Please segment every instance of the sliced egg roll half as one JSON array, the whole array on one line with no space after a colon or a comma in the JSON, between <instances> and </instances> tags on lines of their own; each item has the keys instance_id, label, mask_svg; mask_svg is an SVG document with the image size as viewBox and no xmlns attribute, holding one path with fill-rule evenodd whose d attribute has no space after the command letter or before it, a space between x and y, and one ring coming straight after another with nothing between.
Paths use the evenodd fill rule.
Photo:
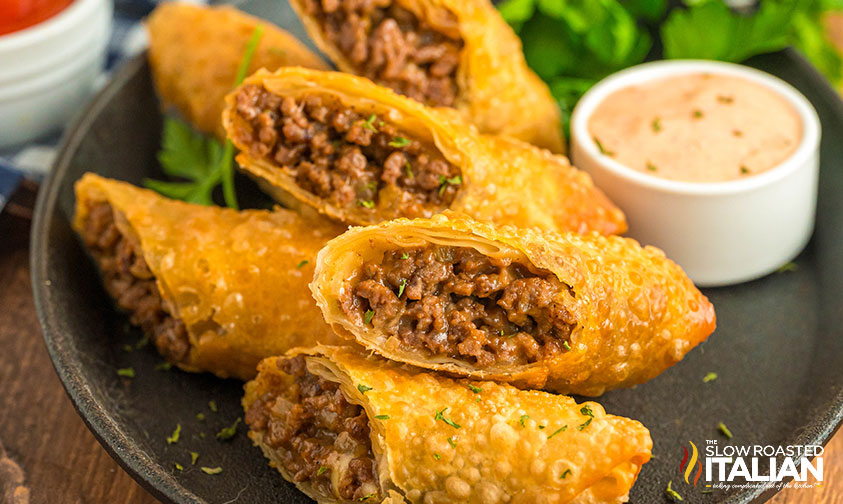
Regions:
<instances>
[{"instance_id":1,"label":"sliced egg roll half","mask_svg":"<svg viewBox=\"0 0 843 504\"><path fill-rule=\"evenodd\" d=\"M76 209L73 226L99 267L104 286L119 308L129 313L130 323L143 328L165 359L187 371L209 371L219 376L249 379L255 375L257 363L263 358L285 352L294 347L338 340L323 319L308 290L318 249L341 230L328 223L305 220L291 211L235 210L195 205L167 199L154 192L87 173L76 184Z\"/></svg>"},{"instance_id":2,"label":"sliced egg roll half","mask_svg":"<svg viewBox=\"0 0 843 504\"><path fill-rule=\"evenodd\" d=\"M221 124L221 116L225 95L234 88L238 69L249 41L258 24L263 26L263 34L249 65L249 74L261 68L275 69L286 66L301 66L329 70L329 65L290 34L268 22L254 17L228 6L210 7L180 2L165 2L155 8L145 23L149 39L149 63L157 93L166 106L175 108L190 122L203 132L223 139L225 134Z\"/></svg>"},{"instance_id":3,"label":"sliced egg roll half","mask_svg":"<svg viewBox=\"0 0 843 504\"><path fill-rule=\"evenodd\" d=\"M228 96L223 121L229 137L241 152L237 161L277 199L290 207L309 207L346 224L371 224L399 217L427 217L447 209L461 211L477 219L526 227L583 232L593 230L604 234L621 233L627 228L623 214L594 185L589 175L572 167L566 158L510 138L481 135L450 110L429 108L359 76L297 68L284 68L273 73L259 72Z\"/></svg>"},{"instance_id":4,"label":"sliced egg roll half","mask_svg":"<svg viewBox=\"0 0 843 504\"><path fill-rule=\"evenodd\" d=\"M607 414L597 402L576 403L572 398L540 391L525 391L505 384L454 379L380 358L357 349L321 346L308 350L294 350L284 356L269 358L260 363L258 377L246 385L243 403L250 436L282 476L319 503L381 502L502 504L567 503L623 503L643 464L650 460L652 443L648 430L637 421Z\"/></svg>"},{"instance_id":5,"label":"sliced egg roll half","mask_svg":"<svg viewBox=\"0 0 843 504\"><path fill-rule=\"evenodd\" d=\"M382 0L374 3L351 0L291 0L291 4L300 16L310 35L341 71L363 76L429 106L452 107L467 121L473 123L484 133L512 136L559 153L564 151L559 110L548 88L526 64L519 39L488 0Z\"/></svg>"},{"instance_id":6,"label":"sliced egg roll half","mask_svg":"<svg viewBox=\"0 0 843 504\"><path fill-rule=\"evenodd\" d=\"M678 266L653 247L642 247L632 239L595 235L557 234L488 225L452 213L428 219L398 220L371 227L354 228L328 243L319 255L311 289L326 319L339 333L388 358L422 367L478 379L510 382L516 385L592 396L617 387L632 386L652 378L674 364L715 329L715 309Z\"/></svg>"}]
</instances>

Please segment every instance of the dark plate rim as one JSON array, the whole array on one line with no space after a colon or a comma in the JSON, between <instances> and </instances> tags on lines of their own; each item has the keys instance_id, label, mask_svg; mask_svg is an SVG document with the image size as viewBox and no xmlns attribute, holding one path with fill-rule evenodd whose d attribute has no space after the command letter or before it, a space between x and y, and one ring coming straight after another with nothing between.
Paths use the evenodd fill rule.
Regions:
<instances>
[{"instance_id":1,"label":"dark plate rim","mask_svg":"<svg viewBox=\"0 0 843 504\"><path fill-rule=\"evenodd\" d=\"M179 483L172 475L143 452L121 428L119 423L94 397L87 383L83 380L79 362L71 358L66 349L66 337L58 330L47 272L47 248L50 227L65 174L76 150L94 121L115 95L146 63L145 51L127 61L115 73L111 80L73 120L63 136L55 162L38 195L32 226L30 249L31 278L35 306L44 341L54 368L75 409L91 432L112 458L137 482L159 500L180 503L204 503L205 501ZM814 417L804 432L787 441L793 444L826 444L843 423L843 385L835 398L830 401L824 415ZM786 54L817 86L828 102L834 103L836 115L843 118L843 102L823 77L796 51L787 48ZM741 504L765 502L778 492L774 489L747 489L724 500L721 504Z\"/></svg>"}]
</instances>

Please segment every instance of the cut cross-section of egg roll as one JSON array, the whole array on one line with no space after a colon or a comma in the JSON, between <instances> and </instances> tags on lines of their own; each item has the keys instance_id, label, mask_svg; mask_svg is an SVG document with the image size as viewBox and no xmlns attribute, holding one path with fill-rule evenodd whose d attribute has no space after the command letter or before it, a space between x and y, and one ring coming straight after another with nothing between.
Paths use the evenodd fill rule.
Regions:
<instances>
[{"instance_id":1,"label":"cut cross-section of egg roll","mask_svg":"<svg viewBox=\"0 0 843 504\"><path fill-rule=\"evenodd\" d=\"M623 232L626 228L624 216L593 183L587 174L571 166L567 159L511 138L482 135L450 110L429 108L361 77L346 74L287 67L274 73L258 72L227 97L223 120L229 137L242 152L237 159L243 168L262 183L263 188L289 207L309 206L336 220L350 224L371 224L398 217L427 217L447 209L461 211L477 219L525 227L582 232L592 230L607 234Z\"/></svg>"},{"instance_id":2,"label":"cut cross-section of egg roll","mask_svg":"<svg viewBox=\"0 0 843 504\"><path fill-rule=\"evenodd\" d=\"M464 376L510 382L520 386L596 396L609 389L642 383L674 364L715 329L714 308L682 271L659 250L626 238L589 235L542 233L510 227L496 227L450 213L429 219L403 219L363 228L353 228L330 242L319 254L312 290L326 320L341 334L390 359Z\"/></svg>"},{"instance_id":3,"label":"cut cross-section of egg roll","mask_svg":"<svg viewBox=\"0 0 843 504\"><path fill-rule=\"evenodd\" d=\"M300 349L260 362L258 378L247 384L243 403L250 436L280 473L318 503L415 503L528 504L539 503L623 503L643 464L650 460L652 443L648 430L637 421L608 414L595 402L576 403L572 398L539 391L524 391L505 384L453 379L363 353L361 349L322 346L307 350Z\"/></svg>"},{"instance_id":4,"label":"cut cross-section of egg roll","mask_svg":"<svg viewBox=\"0 0 843 504\"><path fill-rule=\"evenodd\" d=\"M222 377L251 378L260 359L279 354L297 346L332 342L338 339L323 319L308 290L317 252L327 240L342 231L329 223L306 220L289 211L235 210L195 205L167 199L154 192L86 173L76 184L76 212L73 225L100 269L104 286L120 308L128 312L132 323L144 329L166 360L188 371L208 371Z\"/></svg>"},{"instance_id":5,"label":"cut cross-section of egg roll","mask_svg":"<svg viewBox=\"0 0 843 504\"><path fill-rule=\"evenodd\" d=\"M323 52L335 62L340 70L363 76L429 106L453 107L466 120L474 124L484 133L509 135L559 153L564 151L558 107L547 86L526 65L519 39L488 0L382 0L374 3L351 0L290 0L309 33Z\"/></svg>"},{"instance_id":6,"label":"cut cross-section of egg roll","mask_svg":"<svg viewBox=\"0 0 843 504\"><path fill-rule=\"evenodd\" d=\"M329 65L290 34L268 22L251 16L229 6L210 7L179 2L165 2L156 7L145 23L149 38L149 62L156 90L164 104L175 108L201 131L222 138L226 135L220 122L225 95L234 88L238 68L249 40L258 24L263 26L263 34L249 65L249 74L260 68L276 69L286 66L301 66L329 70Z\"/></svg>"}]
</instances>

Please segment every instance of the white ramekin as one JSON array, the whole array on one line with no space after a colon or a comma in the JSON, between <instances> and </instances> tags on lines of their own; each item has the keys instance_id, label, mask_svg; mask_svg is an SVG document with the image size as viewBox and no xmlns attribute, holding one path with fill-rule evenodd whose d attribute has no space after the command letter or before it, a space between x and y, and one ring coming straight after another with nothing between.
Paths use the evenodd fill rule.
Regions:
<instances>
[{"instance_id":1,"label":"white ramekin","mask_svg":"<svg viewBox=\"0 0 843 504\"><path fill-rule=\"evenodd\" d=\"M771 272L796 256L808 242L814 226L819 163L820 123L815 110L805 97L790 85L771 75L745 66L720 62L689 60L671 60L647 63L621 71L601 81L587 92L576 106L571 119L571 153L574 164L589 173L597 184L626 214L629 224L629 235L643 243L657 246L681 266L699 286L721 286L755 279ZM767 171L738 180L712 183L685 182L665 179L629 168L608 156L602 155L589 134L588 122L596 107L612 93L627 86L678 75L699 73L722 74L743 77L771 88L790 102L800 116L803 127L803 139L794 154L779 165Z\"/></svg>"},{"instance_id":2,"label":"white ramekin","mask_svg":"<svg viewBox=\"0 0 843 504\"><path fill-rule=\"evenodd\" d=\"M37 138L61 127L85 101L93 89L94 83L103 68L111 24L112 4L110 0L75 0L70 6L48 20L23 30L0 36L0 148L15 146Z\"/></svg>"}]
</instances>

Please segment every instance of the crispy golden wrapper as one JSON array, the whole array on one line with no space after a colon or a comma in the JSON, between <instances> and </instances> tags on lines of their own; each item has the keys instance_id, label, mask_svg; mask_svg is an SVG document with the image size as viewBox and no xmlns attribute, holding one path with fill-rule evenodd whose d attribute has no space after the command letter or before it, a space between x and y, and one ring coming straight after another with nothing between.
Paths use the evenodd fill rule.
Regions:
<instances>
[{"instance_id":1,"label":"crispy golden wrapper","mask_svg":"<svg viewBox=\"0 0 843 504\"><path fill-rule=\"evenodd\" d=\"M252 378L256 372L256 364L263 358L285 352L292 347L333 342L338 338L323 320L309 293L307 285L312 276L317 251L341 230L326 223L304 220L291 211L235 210L195 205L165 198L151 191L88 173L76 183L76 209L73 226L91 248L85 226L90 213L97 204L108 203L114 213L114 222L121 235L138 244L167 312L186 327L189 348L174 364L187 371L209 371L221 377ZM170 354L161 338L155 333L154 342L165 355ZM118 297L118 306L125 301Z\"/></svg>"},{"instance_id":2,"label":"crispy golden wrapper","mask_svg":"<svg viewBox=\"0 0 843 504\"><path fill-rule=\"evenodd\" d=\"M313 96L338 101L363 117L375 116L394 125L402 135L435 150L460 170L461 181L449 209L467 214L475 219L555 231L596 231L602 234L622 233L627 229L624 216L593 183L589 175L571 166L567 159L514 139L480 134L448 109L427 107L361 77L335 72L325 72L300 68L284 68L272 73L261 71L245 80L243 85L228 96L223 121L229 137L241 153L237 158L241 167L262 183L263 187L286 206L315 208L321 213L341 222L351 224L371 224L399 217L428 217L436 212L429 208L423 215L403 215L399 199L388 185L381 189L372 208L361 206L342 207L335 205L300 186L295 176L279 162L259 154L260 134L238 110L238 95L246 101L249 90L258 87L276 96L300 99Z\"/></svg>"},{"instance_id":3,"label":"crispy golden wrapper","mask_svg":"<svg viewBox=\"0 0 843 504\"><path fill-rule=\"evenodd\" d=\"M381 488L379 495L368 498L366 502L413 503L531 504L536 503L623 503L643 464L650 460L652 444L649 431L637 421L607 414L595 401L578 404L572 398L539 391L523 391L507 385L453 379L369 355L352 348L320 346L309 350L292 350L289 355L305 355L308 372L337 383L348 402L363 406L371 428L371 441ZM243 404L247 412L256 401L289 389L294 378L278 369L278 357L261 361L258 377L247 384ZM249 435L287 480L293 481L280 462L284 454L267 444L264 431L251 430ZM297 483L298 488L320 503L347 502L308 480ZM323 479L343 470L339 467L331 467ZM372 387L363 393L357 385ZM284 411L276 411L283 420Z\"/></svg>"},{"instance_id":4,"label":"crispy golden wrapper","mask_svg":"<svg viewBox=\"0 0 843 504\"><path fill-rule=\"evenodd\" d=\"M330 69L329 65L290 34L268 22L254 17L228 6L210 7L178 2L166 2L157 7L145 22L149 37L149 60L155 86L162 101L176 109L203 132L223 138L225 133L220 120L225 95L234 88L237 70L243 56L245 48L257 25L264 25L263 35L251 62L247 75L260 68L275 69L286 66L302 66L320 69Z\"/></svg>"},{"instance_id":5,"label":"crispy golden wrapper","mask_svg":"<svg viewBox=\"0 0 843 504\"><path fill-rule=\"evenodd\" d=\"M559 109L547 86L526 64L520 40L488 0L398 0L375 5L389 13L390 6L394 5L412 13L417 20L415 29L422 25L462 42L455 77L457 92L453 106L465 120L475 125L484 133L512 136L558 153L564 152ZM322 51L344 72L365 75L364 71L349 58L349 54L328 37L319 19L308 11L309 3L319 4L318 0L291 0L291 4L301 18L311 37ZM383 51L398 61L408 57L403 39L426 37L417 33L399 35L395 28L381 38L387 46ZM369 51L367 62L374 58L382 58L382 54L374 54L376 44L368 43L360 44L360 36L370 36L379 22L362 19L365 33L354 29L353 36L357 39L351 52ZM360 13L349 14L345 9L345 2L334 2L333 13L345 22ZM392 74L419 71L419 65L405 63L408 67L384 70ZM403 18L395 26L405 27L412 24ZM321 8L328 9L332 2L321 2ZM339 28L344 38L352 35ZM441 61L442 55L433 64Z\"/></svg>"},{"instance_id":6,"label":"crispy golden wrapper","mask_svg":"<svg viewBox=\"0 0 843 504\"><path fill-rule=\"evenodd\" d=\"M427 219L409 220L403 219L363 228L353 228L327 244L320 253L311 289L327 321L341 334L388 358L422 367L480 379L510 382L520 386L593 396L614 388L631 386L649 380L680 360L690 350L709 336L715 328L715 313L712 305L677 265L654 247L642 247L633 239L595 235L557 234L489 225L450 213ZM501 360L483 368L468 360L433 354L422 348L413 348L377 329L362 317L346 315L340 303L351 291L353 281L364 261L382 262L385 251L422 246L428 244L474 248L485 256L518 262L535 269L550 272L569 289L556 293L549 306L561 307L575 321L567 340L570 348L543 360L514 364ZM407 278L408 285L412 285L414 278Z\"/></svg>"}]
</instances>

